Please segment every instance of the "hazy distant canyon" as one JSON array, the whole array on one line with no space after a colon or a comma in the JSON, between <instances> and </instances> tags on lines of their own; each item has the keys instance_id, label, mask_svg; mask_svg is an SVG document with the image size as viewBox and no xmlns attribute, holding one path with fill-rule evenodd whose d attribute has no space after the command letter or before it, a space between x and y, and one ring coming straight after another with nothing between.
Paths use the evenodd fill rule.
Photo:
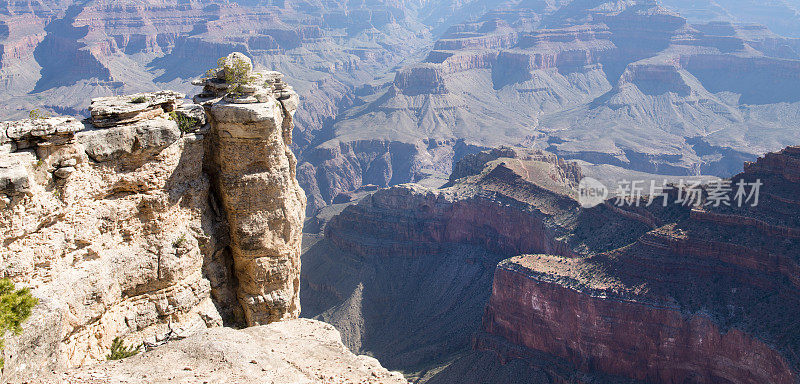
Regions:
<instances>
[{"instance_id":1,"label":"hazy distant canyon","mask_svg":"<svg viewBox=\"0 0 800 384\"><path fill-rule=\"evenodd\" d=\"M418 180L435 186L447 177L453 162L468 153L502 144L532 146L566 157L651 173L678 175L707 174L729 176L741 170L741 162L790 144L798 132L794 122L800 111L800 41L793 27L797 4L782 1L768 6L742 0L725 4L672 1L604 2L474 0L469 2L371 1L356 3L333 1L32 1L0 2L0 102L3 118L22 117L36 107L54 113L81 114L91 97L168 88L184 92L209 62L236 50L252 56L257 67L282 71L304 99L296 119L294 148L299 157L298 178L309 198L309 213L332 202L336 196L369 184L385 186Z\"/></svg>"}]
</instances>

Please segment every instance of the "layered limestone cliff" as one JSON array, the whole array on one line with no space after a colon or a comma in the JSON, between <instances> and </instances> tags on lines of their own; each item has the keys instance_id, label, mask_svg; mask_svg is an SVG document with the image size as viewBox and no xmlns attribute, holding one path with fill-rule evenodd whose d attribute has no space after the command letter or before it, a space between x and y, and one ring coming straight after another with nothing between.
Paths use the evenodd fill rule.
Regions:
<instances>
[{"instance_id":1,"label":"layered limestone cliff","mask_svg":"<svg viewBox=\"0 0 800 384\"><path fill-rule=\"evenodd\" d=\"M202 106L185 101L183 94L167 91L93 99L90 118L83 121L68 117L36 118L0 124L0 276L30 288L40 302L20 335L6 338L4 381L19 382L57 370L89 364L105 359L114 338L121 337L129 345L144 343L145 349L212 327L242 324L264 324L298 317L299 254L305 199L295 177L296 160L289 148L297 96L280 78L280 74L271 72L236 96L229 95L228 83L214 76L205 80L206 92L197 97Z\"/></svg>"},{"instance_id":2,"label":"layered limestone cliff","mask_svg":"<svg viewBox=\"0 0 800 384\"><path fill-rule=\"evenodd\" d=\"M797 147L790 147L745 165L745 171L732 179L732 191L723 194L730 205L723 203L717 207L710 198L713 185L705 189L703 204L676 221L670 220L645 234L626 247L585 257L571 258L549 255L521 255L500 263L495 273L493 291L484 319L484 333L475 338L477 349L498 351L505 360L516 358L528 359L542 352L566 360L583 370L603 372L655 383L693 382L702 383L797 383L800 367L796 312L800 307L798 299L798 240L800 236L797 195L800 152ZM740 182L750 186L761 182L758 204L751 200L739 207L736 196Z\"/></svg>"},{"instance_id":3,"label":"layered limestone cliff","mask_svg":"<svg viewBox=\"0 0 800 384\"><path fill-rule=\"evenodd\" d=\"M208 206L209 180L201 168L205 154L201 133L182 133L175 121L169 119L167 112L187 110L179 101L184 95L171 92L154 93L96 100L92 105L93 117L87 121L59 117L3 123L5 151L0 156L9 166L1 169L3 207L0 211L3 247L0 256L3 276L29 288L40 301L21 336L10 338L3 353L6 359L4 378L12 381L49 370L103 360L114 337L125 336L132 342L161 340L171 329L182 333L223 324L211 296L212 287L202 270L212 250L221 246L214 236L213 215Z\"/></svg>"}]
</instances>

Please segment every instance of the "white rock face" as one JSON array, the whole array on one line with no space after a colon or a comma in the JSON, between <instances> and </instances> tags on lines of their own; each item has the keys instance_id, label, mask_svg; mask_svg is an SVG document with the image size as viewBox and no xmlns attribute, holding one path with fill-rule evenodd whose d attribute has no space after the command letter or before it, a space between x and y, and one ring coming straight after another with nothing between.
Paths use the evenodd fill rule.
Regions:
<instances>
[{"instance_id":1,"label":"white rock face","mask_svg":"<svg viewBox=\"0 0 800 384\"><path fill-rule=\"evenodd\" d=\"M30 287L40 301L20 336L7 337L4 370L0 382L24 382L50 371L104 361L114 337L122 337L129 343L159 340L172 329L184 334L223 324L211 295L215 285L205 276L226 274L213 261L213 252L225 247L215 238L214 214L209 205L209 180L203 171L204 145L195 135L182 135L175 122L168 119L161 103L150 118L121 122L106 128L89 126L73 118L32 119L2 124L3 131L18 151L0 154L0 186L5 200L0 208L0 277L11 278L17 285ZM109 106L115 101L105 97L106 113L117 116ZM129 97L119 97L127 107ZM154 100L161 96L144 94Z\"/></svg>"},{"instance_id":2,"label":"white rock face","mask_svg":"<svg viewBox=\"0 0 800 384\"><path fill-rule=\"evenodd\" d=\"M296 179L296 159L290 150L293 117L299 96L274 72L266 72L231 100L218 78L204 79L205 90L192 105L179 102L180 94L168 91L94 100L87 121L61 118L4 123L0 140L0 275L30 289L40 301L21 335L8 336L4 352L5 366L0 381L12 383L39 382L157 382L308 383L312 382L405 383L401 375L384 370L375 359L351 355L331 325L298 319L301 240L306 198ZM119 336L128 345L146 344L151 352L119 362L90 366L105 360L113 340ZM240 331L220 327L225 320L235 325L262 325L283 320L289 321ZM190 338L153 348L175 336ZM66 369L85 367L60 376Z\"/></svg>"},{"instance_id":3,"label":"white rock face","mask_svg":"<svg viewBox=\"0 0 800 384\"><path fill-rule=\"evenodd\" d=\"M249 384L326 383L393 384L408 383L400 373L386 371L375 358L354 355L343 346L339 333L331 325L309 319L297 319L239 330L228 328L217 328L205 330L185 339L167 344L149 352L115 362L110 362L69 372L43 381L47 383L71 383L75 384L92 383L226 383Z\"/></svg>"}]
</instances>

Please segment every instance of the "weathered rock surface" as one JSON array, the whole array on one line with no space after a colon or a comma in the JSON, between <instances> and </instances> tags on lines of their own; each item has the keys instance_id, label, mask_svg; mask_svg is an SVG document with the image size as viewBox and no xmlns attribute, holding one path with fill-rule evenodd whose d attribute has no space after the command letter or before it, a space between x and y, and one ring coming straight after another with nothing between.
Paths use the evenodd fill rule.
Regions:
<instances>
[{"instance_id":1,"label":"weathered rock surface","mask_svg":"<svg viewBox=\"0 0 800 384\"><path fill-rule=\"evenodd\" d=\"M31 147L27 151L2 155L3 160L18 159L17 168L28 180L26 193L14 195L9 204L0 211L0 236L4 244L0 255L1 275L30 288L40 302L21 335L9 339L3 352L5 357L4 381L20 383L47 371L103 360L114 337L123 336L130 341L156 341L172 329L184 333L222 324L222 320L212 301L209 280L204 277L203 265L217 246L208 195L210 184L202 169L205 150L202 142L188 136L181 136L174 122L157 117L130 124L100 129L87 127L75 119L61 118L5 123L17 147L24 141Z\"/></svg>"},{"instance_id":2,"label":"weathered rock surface","mask_svg":"<svg viewBox=\"0 0 800 384\"><path fill-rule=\"evenodd\" d=\"M237 293L248 325L259 325L297 317L300 312L299 297L300 253L306 198L296 179L296 159L290 149L292 134L292 116L296 110L298 97L274 72L261 75L247 73L246 77L254 76L264 83L248 85L250 89L235 97L227 93L227 87L216 87L220 78L207 79L203 82L205 91L194 99L206 108L210 118L211 174L230 227L231 249L236 277L238 281ZM227 60L234 60L237 54L233 53Z\"/></svg>"},{"instance_id":3,"label":"weathered rock surface","mask_svg":"<svg viewBox=\"0 0 800 384\"><path fill-rule=\"evenodd\" d=\"M182 340L173 342L142 354L116 362L110 362L69 372L43 382L84 384L117 383L162 383L183 382L236 383L241 384L254 383L328 383L377 384L408 383L400 373L386 371L375 358L354 355L342 345L340 335L331 325L307 319L298 319L238 330L227 328L216 328L205 330Z\"/></svg>"},{"instance_id":4,"label":"weathered rock surface","mask_svg":"<svg viewBox=\"0 0 800 384\"><path fill-rule=\"evenodd\" d=\"M89 109L91 117L91 121L94 126L103 128L136 122L143 120L148 120L174 110L176 101L185 97L183 94L172 91L159 91L159 92L136 94L124 97L113 96L93 99Z\"/></svg>"},{"instance_id":5,"label":"weathered rock surface","mask_svg":"<svg viewBox=\"0 0 800 384\"><path fill-rule=\"evenodd\" d=\"M203 125L206 113L203 106L178 102L183 95L169 91L96 99L92 107L93 117L84 121L60 117L3 123L0 159L0 242L0 276L30 288L40 302L20 335L6 338L3 382L28 382L47 373L103 361L114 338L121 337L128 344L156 345L175 337L184 337L203 329L222 325L259 324L296 317L300 310L298 301L300 232L302 225L305 198L294 177L295 160L290 148L292 120L298 97L284 83L276 93L289 95L278 101L270 93L264 103L232 104L218 100L209 101L211 125Z\"/></svg>"}]
</instances>

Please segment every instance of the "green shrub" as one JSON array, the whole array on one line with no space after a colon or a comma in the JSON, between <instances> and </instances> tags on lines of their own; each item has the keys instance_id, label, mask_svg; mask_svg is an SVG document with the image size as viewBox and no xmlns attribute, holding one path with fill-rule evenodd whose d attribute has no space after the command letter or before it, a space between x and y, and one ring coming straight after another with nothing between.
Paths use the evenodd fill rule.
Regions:
<instances>
[{"instance_id":1,"label":"green shrub","mask_svg":"<svg viewBox=\"0 0 800 384\"><path fill-rule=\"evenodd\" d=\"M187 234L181 234L181 236L174 240L172 244L174 248L178 248L185 244L187 240L186 235Z\"/></svg>"},{"instance_id":2,"label":"green shrub","mask_svg":"<svg viewBox=\"0 0 800 384\"><path fill-rule=\"evenodd\" d=\"M32 119L44 119L50 117L49 113L42 111L38 109L34 109L30 111L29 112L29 118Z\"/></svg>"},{"instance_id":3,"label":"green shrub","mask_svg":"<svg viewBox=\"0 0 800 384\"><path fill-rule=\"evenodd\" d=\"M136 104L144 103L148 100L147 99L145 96L137 96L130 101L133 103L138 103Z\"/></svg>"},{"instance_id":4,"label":"green shrub","mask_svg":"<svg viewBox=\"0 0 800 384\"><path fill-rule=\"evenodd\" d=\"M123 342L119 337L115 337L115 338L112 342L111 351L107 356L107 360L118 360L133 356L139 353L139 351L141 344L137 346L130 346L126 347Z\"/></svg>"},{"instance_id":5,"label":"green shrub","mask_svg":"<svg viewBox=\"0 0 800 384\"><path fill-rule=\"evenodd\" d=\"M224 81L232 86L229 89L230 93L239 93L241 89L241 86L252 83L257 78L250 75L252 68L250 64L243 60L238 58L233 58L232 63L228 63L226 57L220 57L217 62L217 67L208 71L207 76L210 77L215 77L218 72L222 71L224 75Z\"/></svg>"},{"instance_id":6,"label":"green shrub","mask_svg":"<svg viewBox=\"0 0 800 384\"><path fill-rule=\"evenodd\" d=\"M189 132L195 127L199 124L199 120L194 118L189 117L178 113L174 111L169 113L170 119L176 121L180 130L185 133Z\"/></svg>"},{"instance_id":7,"label":"green shrub","mask_svg":"<svg viewBox=\"0 0 800 384\"><path fill-rule=\"evenodd\" d=\"M8 279L0 279L0 351L2 351L4 341L3 336L8 330L18 335L22 330L22 324L30 315L34 306L38 303L38 299L34 298L30 293L29 288L16 289L12 281ZM3 359L0 355L0 370L3 366Z\"/></svg>"}]
</instances>

